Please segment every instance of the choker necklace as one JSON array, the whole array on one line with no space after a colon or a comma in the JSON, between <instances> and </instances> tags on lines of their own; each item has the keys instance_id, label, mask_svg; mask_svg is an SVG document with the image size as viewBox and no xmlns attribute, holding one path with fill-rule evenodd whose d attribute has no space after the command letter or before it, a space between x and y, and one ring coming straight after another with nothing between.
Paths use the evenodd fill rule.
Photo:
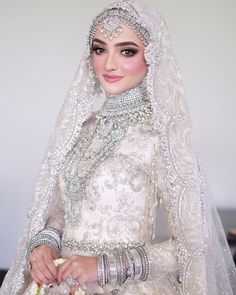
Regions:
<instances>
[{"instance_id":1,"label":"choker necklace","mask_svg":"<svg viewBox=\"0 0 236 295\"><path fill-rule=\"evenodd\" d=\"M99 114L100 117L112 118L126 115L130 115L138 112L143 110L144 111L148 108L150 112L150 102L147 98L147 92L145 87L141 84L136 87L116 95L112 95L108 94L105 102Z\"/></svg>"}]
</instances>

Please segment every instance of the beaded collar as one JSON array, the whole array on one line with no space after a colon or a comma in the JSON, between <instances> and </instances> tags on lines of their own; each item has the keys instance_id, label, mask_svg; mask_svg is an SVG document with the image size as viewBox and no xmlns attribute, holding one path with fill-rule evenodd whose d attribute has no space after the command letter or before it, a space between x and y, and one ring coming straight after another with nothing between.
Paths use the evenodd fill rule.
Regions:
<instances>
[{"instance_id":1,"label":"beaded collar","mask_svg":"<svg viewBox=\"0 0 236 295\"><path fill-rule=\"evenodd\" d=\"M99 115L99 117L113 118L126 115L131 115L138 112L146 109L150 107L150 102L148 98L147 100L147 92L145 87L141 84L139 84L139 85L132 89L128 90L116 95L111 95L107 94L107 97L105 102L101 110L98 115Z\"/></svg>"}]
</instances>

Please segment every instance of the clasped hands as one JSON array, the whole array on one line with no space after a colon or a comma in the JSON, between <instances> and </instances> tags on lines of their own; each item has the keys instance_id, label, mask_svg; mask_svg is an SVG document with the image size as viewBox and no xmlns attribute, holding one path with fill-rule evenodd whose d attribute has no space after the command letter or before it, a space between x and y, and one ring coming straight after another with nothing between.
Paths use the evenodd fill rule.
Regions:
<instances>
[{"instance_id":1,"label":"clasped hands","mask_svg":"<svg viewBox=\"0 0 236 295\"><path fill-rule=\"evenodd\" d=\"M93 282L97 281L97 258L93 257L74 255L69 258L57 269L53 261L58 258L58 256L55 250L49 246L45 245L42 245L37 247L30 253L29 257L29 261L31 265L31 269L30 273L33 280L37 285L45 284L49 285L51 283L59 284L63 281L67 280L69 276L72 276L79 284L83 284L89 282ZM71 286L71 294L74 294L77 288L76 286Z\"/></svg>"}]
</instances>

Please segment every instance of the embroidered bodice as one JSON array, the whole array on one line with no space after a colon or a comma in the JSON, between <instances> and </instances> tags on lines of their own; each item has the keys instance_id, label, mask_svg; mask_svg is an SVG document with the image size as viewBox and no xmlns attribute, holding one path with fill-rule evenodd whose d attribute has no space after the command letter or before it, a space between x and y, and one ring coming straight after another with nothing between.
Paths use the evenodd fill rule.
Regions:
<instances>
[{"instance_id":1,"label":"embroidered bodice","mask_svg":"<svg viewBox=\"0 0 236 295\"><path fill-rule=\"evenodd\" d=\"M120 247L128 248L140 244L146 246L151 261L155 261L151 266L151 277L161 273L177 272L174 244L169 240L161 244L151 244L152 235L156 217L156 206L158 199L156 180L155 154L158 141L158 135L152 124L152 110L145 92L141 86L115 97L108 97L102 109L92 117L84 124L80 137L73 150L68 154L67 159L60 174L59 181L60 195L54 209L54 214L48 219L48 226L53 226L62 232L62 255L66 257L72 254L89 255L96 255ZM161 268L157 263L161 263Z\"/></svg>"}]
</instances>

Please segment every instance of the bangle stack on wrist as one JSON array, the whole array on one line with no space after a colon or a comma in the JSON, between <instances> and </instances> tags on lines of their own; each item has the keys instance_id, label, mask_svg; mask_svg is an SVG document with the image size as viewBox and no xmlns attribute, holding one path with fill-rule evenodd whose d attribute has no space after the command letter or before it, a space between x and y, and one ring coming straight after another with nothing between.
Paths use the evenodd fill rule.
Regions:
<instances>
[{"instance_id":1,"label":"bangle stack on wrist","mask_svg":"<svg viewBox=\"0 0 236 295\"><path fill-rule=\"evenodd\" d=\"M107 254L102 254L98 256L97 270L98 276L98 285L103 288L107 284L115 286L119 285L120 286L124 284L127 279L135 280L139 280L145 281L148 279L149 271L149 262L147 254L145 249L141 246L128 250L115 250Z\"/></svg>"},{"instance_id":2,"label":"bangle stack on wrist","mask_svg":"<svg viewBox=\"0 0 236 295\"><path fill-rule=\"evenodd\" d=\"M35 247L42 245L47 245L51 247L57 251L59 254L61 247L61 239L60 234L56 229L52 228L45 228L45 229L41 231L32 238L29 243L27 249L27 257Z\"/></svg>"}]
</instances>

